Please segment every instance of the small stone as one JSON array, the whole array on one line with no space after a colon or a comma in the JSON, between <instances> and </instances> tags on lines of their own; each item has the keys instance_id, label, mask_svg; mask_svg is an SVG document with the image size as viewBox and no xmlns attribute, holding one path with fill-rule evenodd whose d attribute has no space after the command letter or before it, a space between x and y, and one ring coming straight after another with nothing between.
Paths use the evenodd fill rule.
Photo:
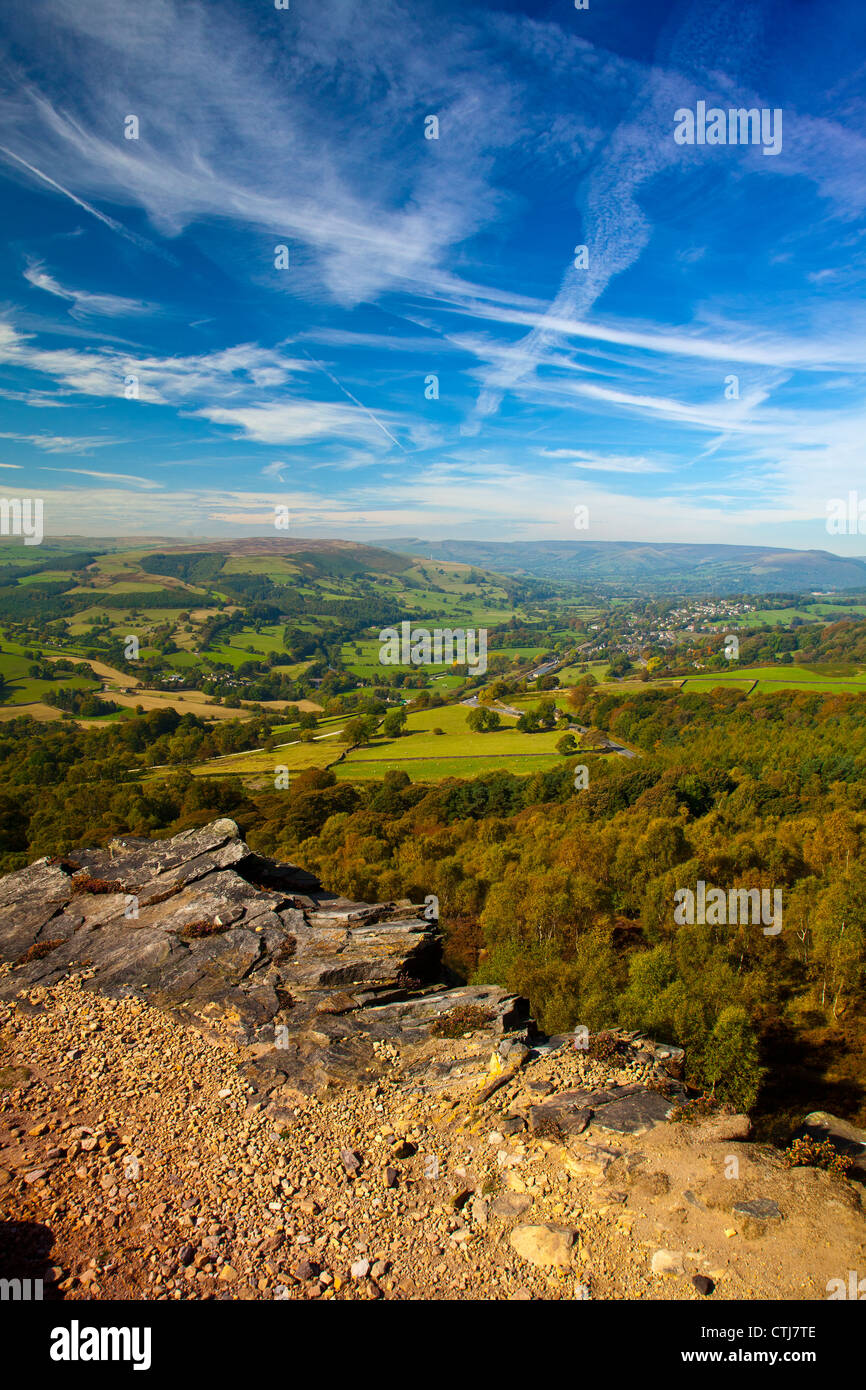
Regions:
<instances>
[{"instance_id":1,"label":"small stone","mask_svg":"<svg viewBox=\"0 0 866 1390\"><path fill-rule=\"evenodd\" d=\"M486 1198L476 1197L471 1204L471 1215L475 1224L483 1228L488 1226L489 1210L489 1203Z\"/></svg>"},{"instance_id":2,"label":"small stone","mask_svg":"<svg viewBox=\"0 0 866 1390\"><path fill-rule=\"evenodd\" d=\"M394 1144L391 1149L391 1156L395 1159L399 1160L408 1158L415 1154L417 1150L417 1146L409 1141L405 1140L401 1140Z\"/></svg>"},{"instance_id":3,"label":"small stone","mask_svg":"<svg viewBox=\"0 0 866 1390\"><path fill-rule=\"evenodd\" d=\"M515 1227L510 1236L510 1242L513 1248L522 1258L535 1265L543 1267L564 1267L570 1264L572 1251L576 1234L574 1230L546 1223L537 1225L526 1225Z\"/></svg>"},{"instance_id":4,"label":"small stone","mask_svg":"<svg viewBox=\"0 0 866 1390\"><path fill-rule=\"evenodd\" d=\"M355 1280L365 1279L369 1274L371 1267L370 1262L365 1259L361 1259L352 1264L350 1268L351 1277Z\"/></svg>"},{"instance_id":5,"label":"small stone","mask_svg":"<svg viewBox=\"0 0 866 1390\"><path fill-rule=\"evenodd\" d=\"M320 1274L320 1267L314 1262L304 1260L297 1263L293 1268L292 1272L297 1279L301 1281L309 1281L318 1278Z\"/></svg>"},{"instance_id":6,"label":"small stone","mask_svg":"<svg viewBox=\"0 0 866 1390\"><path fill-rule=\"evenodd\" d=\"M532 1206L532 1200L530 1196L516 1192L505 1192L500 1194L494 1199L491 1210L494 1216L504 1218L520 1216Z\"/></svg>"},{"instance_id":7,"label":"small stone","mask_svg":"<svg viewBox=\"0 0 866 1390\"><path fill-rule=\"evenodd\" d=\"M700 1294L705 1297L710 1295L714 1290L715 1286L712 1279L703 1275L694 1275L691 1282Z\"/></svg>"},{"instance_id":8,"label":"small stone","mask_svg":"<svg viewBox=\"0 0 866 1390\"><path fill-rule=\"evenodd\" d=\"M661 1249L654 1252L651 1263L652 1273L656 1275L682 1275L684 1271L683 1257L681 1253Z\"/></svg>"},{"instance_id":9,"label":"small stone","mask_svg":"<svg viewBox=\"0 0 866 1390\"><path fill-rule=\"evenodd\" d=\"M759 1220L776 1219L781 1219L782 1214L777 1204L770 1199L763 1198L754 1200L736 1203L733 1208L734 1212L741 1215L752 1217Z\"/></svg>"},{"instance_id":10,"label":"small stone","mask_svg":"<svg viewBox=\"0 0 866 1390\"><path fill-rule=\"evenodd\" d=\"M395 1188L398 1182L399 1174L397 1169L391 1166L387 1166L384 1171L384 1183L387 1188Z\"/></svg>"},{"instance_id":11,"label":"small stone","mask_svg":"<svg viewBox=\"0 0 866 1390\"><path fill-rule=\"evenodd\" d=\"M343 1149L340 1155L343 1166L346 1172L350 1175L354 1175L359 1171L361 1164L361 1157L355 1150Z\"/></svg>"},{"instance_id":12,"label":"small stone","mask_svg":"<svg viewBox=\"0 0 866 1390\"><path fill-rule=\"evenodd\" d=\"M503 1135L510 1136L523 1132L527 1129L527 1123L521 1116L508 1116L501 1122L500 1127Z\"/></svg>"},{"instance_id":13,"label":"small stone","mask_svg":"<svg viewBox=\"0 0 866 1390\"><path fill-rule=\"evenodd\" d=\"M220 1270L218 1277L221 1282L228 1283L232 1283L236 1281L238 1277L237 1272L230 1264L225 1264Z\"/></svg>"}]
</instances>

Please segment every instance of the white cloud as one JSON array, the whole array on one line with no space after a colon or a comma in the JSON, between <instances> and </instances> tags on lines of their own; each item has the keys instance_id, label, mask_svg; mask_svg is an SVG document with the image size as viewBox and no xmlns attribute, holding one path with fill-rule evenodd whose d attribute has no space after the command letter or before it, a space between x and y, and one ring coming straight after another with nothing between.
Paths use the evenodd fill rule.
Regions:
<instances>
[{"instance_id":1,"label":"white cloud","mask_svg":"<svg viewBox=\"0 0 866 1390\"><path fill-rule=\"evenodd\" d=\"M162 485L150 479L133 475L71 467L59 468L43 464L42 471L58 472L66 474L70 473L112 481L122 481L136 486L140 486L150 490L159 491Z\"/></svg>"},{"instance_id":2,"label":"white cloud","mask_svg":"<svg viewBox=\"0 0 866 1390\"><path fill-rule=\"evenodd\" d=\"M25 278L35 287L72 303L73 307L70 311L74 317L100 316L123 317L156 313L158 307L142 301L109 294L99 294L65 288L45 269L41 262L30 260L24 272Z\"/></svg>"},{"instance_id":3,"label":"white cloud","mask_svg":"<svg viewBox=\"0 0 866 1390\"><path fill-rule=\"evenodd\" d=\"M45 452L58 453L85 454L96 448L119 444L125 441L116 439L95 437L77 437L36 434L27 435L8 432L2 432L0 438L7 439L30 444Z\"/></svg>"},{"instance_id":4,"label":"white cloud","mask_svg":"<svg viewBox=\"0 0 866 1390\"><path fill-rule=\"evenodd\" d=\"M600 472L609 472L625 474L652 474L669 471L669 468L659 462L641 456L603 455L563 448L561 449L541 449L541 457L553 458L569 462L574 468Z\"/></svg>"}]
</instances>

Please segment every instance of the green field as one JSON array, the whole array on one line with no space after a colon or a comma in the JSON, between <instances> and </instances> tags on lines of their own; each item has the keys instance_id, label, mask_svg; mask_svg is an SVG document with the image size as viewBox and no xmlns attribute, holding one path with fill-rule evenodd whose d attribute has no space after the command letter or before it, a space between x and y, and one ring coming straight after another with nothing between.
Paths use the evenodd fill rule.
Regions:
<instances>
[{"instance_id":1,"label":"green field","mask_svg":"<svg viewBox=\"0 0 866 1390\"><path fill-rule=\"evenodd\" d=\"M404 674L412 673L416 674L419 668L414 666L388 665L380 663L379 656L382 646L378 638L367 638L344 644L341 650L341 657L348 670L361 678L375 682L386 674L397 672ZM443 675L451 671L447 663L424 665L424 672Z\"/></svg>"},{"instance_id":2,"label":"green field","mask_svg":"<svg viewBox=\"0 0 866 1390\"><path fill-rule=\"evenodd\" d=\"M496 771L506 771L522 776L549 769L556 764L550 755L525 755L515 757L480 754L476 756L442 757L412 761L402 761L397 758L380 762L348 760L332 768L339 781L378 780L391 770L405 771L412 782L438 782L448 778L466 779Z\"/></svg>"},{"instance_id":3,"label":"green field","mask_svg":"<svg viewBox=\"0 0 866 1390\"><path fill-rule=\"evenodd\" d=\"M254 628L245 628L240 632L231 636L227 642L215 645L204 656L219 662L228 663L235 667L239 666L249 661L254 661L271 652L284 653L283 630L282 626L263 627L258 634Z\"/></svg>"},{"instance_id":4,"label":"green field","mask_svg":"<svg viewBox=\"0 0 866 1390\"><path fill-rule=\"evenodd\" d=\"M212 760L189 769L193 775L210 777L244 775L273 776L276 768L282 766L293 772L311 768L326 767L338 757L344 746L340 744L337 734L331 737L308 743L294 742L270 751L246 752Z\"/></svg>"},{"instance_id":5,"label":"green field","mask_svg":"<svg viewBox=\"0 0 866 1390\"><path fill-rule=\"evenodd\" d=\"M735 667L729 672L721 672L687 677L683 688L688 691L700 689L705 690L720 686L731 686L735 688L744 688L757 681L754 693L769 693L785 689L832 693L866 693L866 672L847 676L835 675L820 667L780 666Z\"/></svg>"},{"instance_id":6,"label":"green field","mask_svg":"<svg viewBox=\"0 0 866 1390\"><path fill-rule=\"evenodd\" d=\"M33 662L22 654L22 648L17 644L7 642L0 651L0 674L10 683L10 687L2 703L6 705L21 705L45 701L46 696L62 687L92 691L99 689L100 681L89 680L80 676L61 676L55 681L33 679L27 674Z\"/></svg>"},{"instance_id":7,"label":"green field","mask_svg":"<svg viewBox=\"0 0 866 1390\"><path fill-rule=\"evenodd\" d=\"M222 575L249 574L265 575L275 583L285 584L301 573L299 567L286 558L275 556L246 556L227 559L220 572Z\"/></svg>"},{"instance_id":8,"label":"green field","mask_svg":"<svg viewBox=\"0 0 866 1390\"><path fill-rule=\"evenodd\" d=\"M368 745L347 751L339 736L346 718L334 717L321 721L314 743L292 742L269 751L250 751L212 760L190 769L196 776L271 775L280 764L292 771L332 764L339 779L380 778L390 769L403 768L413 780L436 781L449 776L467 777L502 768L524 775L564 761L554 748L563 730L532 735L519 733L505 715L502 729L481 734L472 732L467 726L468 708L461 706L446 706L439 709L414 712L408 717L406 733L398 739L376 738ZM330 732L335 736L322 739L317 734ZM293 729L286 729L287 736L292 739ZM433 733L434 728L442 728L442 734Z\"/></svg>"},{"instance_id":9,"label":"green field","mask_svg":"<svg viewBox=\"0 0 866 1390\"><path fill-rule=\"evenodd\" d=\"M66 570L44 570L38 573L24 576L18 579L18 584L22 586L27 586L40 583L52 583L62 581L71 581L72 575L72 571Z\"/></svg>"},{"instance_id":10,"label":"green field","mask_svg":"<svg viewBox=\"0 0 866 1390\"><path fill-rule=\"evenodd\" d=\"M766 626L789 625L795 618L805 622L814 622L819 619L823 621L836 621L847 616L866 616L866 604L854 602L842 605L837 605L824 602L815 602L796 607L790 607L775 609L759 609L743 615L736 619L734 626ZM720 618L712 620L715 625L720 626L730 625L731 619Z\"/></svg>"},{"instance_id":11,"label":"green field","mask_svg":"<svg viewBox=\"0 0 866 1390\"><path fill-rule=\"evenodd\" d=\"M281 765L292 771L312 767L323 767L334 761L346 747L339 741L339 734L345 722L345 717L329 717L319 721L313 742L306 743L298 740L298 726L278 725L273 730L276 737L285 739L286 743L271 750L247 751L216 758L190 768L195 776L220 776L254 774L273 774L274 768Z\"/></svg>"},{"instance_id":12,"label":"green field","mask_svg":"<svg viewBox=\"0 0 866 1390\"><path fill-rule=\"evenodd\" d=\"M681 689L687 693L704 693L719 687L751 691L755 681L747 677L733 677L722 675L721 677L715 676L699 676L687 678L682 684Z\"/></svg>"},{"instance_id":13,"label":"green field","mask_svg":"<svg viewBox=\"0 0 866 1390\"><path fill-rule=\"evenodd\" d=\"M337 771L340 777L351 776L356 770L361 775L382 775L391 768L402 768L417 779L433 780L452 775L473 775L479 771L504 766L521 773L557 762L562 757L554 750L562 731L534 734L519 733L506 715L501 729L484 733L473 732L467 727L468 708L461 706L448 706L438 709L415 712L409 715L405 733L398 739L377 738L367 746L353 749ZM443 730L441 734L434 734L435 727Z\"/></svg>"}]
</instances>

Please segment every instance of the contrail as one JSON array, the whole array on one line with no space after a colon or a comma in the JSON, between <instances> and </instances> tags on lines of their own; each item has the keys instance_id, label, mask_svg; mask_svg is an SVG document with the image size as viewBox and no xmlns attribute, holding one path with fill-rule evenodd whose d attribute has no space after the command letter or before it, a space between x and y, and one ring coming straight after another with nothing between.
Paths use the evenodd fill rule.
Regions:
<instances>
[{"instance_id":1,"label":"contrail","mask_svg":"<svg viewBox=\"0 0 866 1390\"><path fill-rule=\"evenodd\" d=\"M345 388L331 372L309 354L304 347L300 347L303 353L319 370L323 372L342 393L357 407L364 412L401 452L408 453L399 442L382 423L371 410L365 406L349 391Z\"/></svg>"},{"instance_id":2,"label":"contrail","mask_svg":"<svg viewBox=\"0 0 866 1390\"><path fill-rule=\"evenodd\" d=\"M154 251L170 260L174 259L154 246L145 239L130 231L120 223L96 209L49 176L3 145L0 145L0 151L21 165L45 183L61 193L111 229L143 249Z\"/></svg>"}]
</instances>

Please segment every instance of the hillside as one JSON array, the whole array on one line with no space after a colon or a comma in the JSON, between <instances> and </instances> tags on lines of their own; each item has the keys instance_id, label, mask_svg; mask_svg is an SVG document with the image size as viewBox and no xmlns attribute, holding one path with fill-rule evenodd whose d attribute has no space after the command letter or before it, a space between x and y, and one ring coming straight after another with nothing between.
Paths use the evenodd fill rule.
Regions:
<instances>
[{"instance_id":1,"label":"hillside","mask_svg":"<svg viewBox=\"0 0 866 1390\"><path fill-rule=\"evenodd\" d=\"M865 1157L846 1179L806 1166L789 1167L780 1152L750 1143L747 1117L722 1113L683 1124L682 1053L634 1031L590 1039L539 1037L523 1001L493 987L448 989L437 981L436 928L407 903L368 905L337 899L303 871L252 855L229 820L164 841L114 842L107 851L79 851L74 862L44 860L0 882L2 1072L0 1078L0 1219L16 1221L3 1272L10 1277L44 1278L49 1299L651 1299L826 1298L833 1279L862 1259ZM140 916L125 916L132 891ZM863 1143L838 1144L863 1155Z\"/></svg>"},{"instance_id":2,"label":"hillside","mask_svg":"<svg viewBox=\"0 0 866 1390\"><path fill-rule=\"evenodd\" d=\"M421 556L472 564L506 574L526 574L537 578L587 584L636 587L649 592L733 594L768 593L819 590L859 589L866 586L866 559L844 558L822 550L802 551L750 546L584 540L519 542L391 540L394 549Z\"/></svg>"}]
</instances>

